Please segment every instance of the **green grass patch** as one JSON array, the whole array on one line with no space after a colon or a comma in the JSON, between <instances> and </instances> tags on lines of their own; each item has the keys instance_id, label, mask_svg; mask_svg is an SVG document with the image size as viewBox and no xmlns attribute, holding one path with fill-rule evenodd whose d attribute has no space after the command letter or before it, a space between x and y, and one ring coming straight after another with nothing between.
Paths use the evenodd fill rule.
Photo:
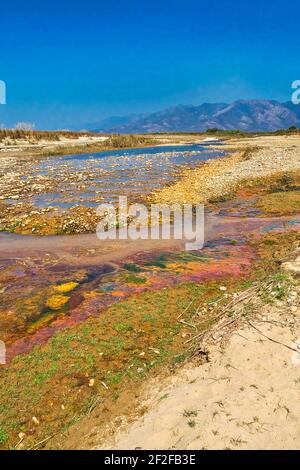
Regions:
<instances>
[{"instance_id":1,"label":"green grass patch","mask_svg":"<svg viewBox=\"0 0 300 470\"><path fill-rule=\"evenodd\" d=\"M145 277L137 276L133 274L127 274L123 276L123 280L127 283L140 284L144 284L148 281L147 280Z\"/></svg>"},{"instance_id":2,"label":"green grass patch","mask_svg":"<svg viewBox=\"0 0 300 470\"><path fill-rule=\"evenodd\" d=\"M8 435L6 431L1 427L0 428L0 445L1 445L5 444L8 439Z\"/></svg>"},{"instance_id":3,"label":"green grass patch","mask_svg":"<svg viewBox=\"0 0 300 470\"><path fill-rule=\"evenodd\" d=\"M131 272L138 273L142 271L142 269L137 265L133 263L127 263L123 265L123 268Z\"/></svg>"}]
</instances>

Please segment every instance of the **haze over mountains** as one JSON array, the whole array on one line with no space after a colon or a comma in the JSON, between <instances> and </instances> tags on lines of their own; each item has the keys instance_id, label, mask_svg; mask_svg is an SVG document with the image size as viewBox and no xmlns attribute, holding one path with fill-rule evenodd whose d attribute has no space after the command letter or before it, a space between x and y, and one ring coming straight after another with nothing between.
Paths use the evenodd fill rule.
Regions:
<instances>
[{"instance_id":1,"label":"haze over mountains","mask_svg":"<svg viewBox=\"0 0 300 470\"><path fill-rule=\"evenodd\" d=\"M225 130L230 130L237 129L247 131L272 131L280 129L284 129L292 126L300 127L300 106L295 105L290 102L282 103L272 100L237 100L230 104L226 103L204 103L198 106L188 105L180 105L153 113L133 114L126 116L115 116L104 120L97 125L89 126L89 129L99 132L126 133L176 132L182 131L191 132L205 131L210 128L217 128Z\"/></svg>"}]
</instances>

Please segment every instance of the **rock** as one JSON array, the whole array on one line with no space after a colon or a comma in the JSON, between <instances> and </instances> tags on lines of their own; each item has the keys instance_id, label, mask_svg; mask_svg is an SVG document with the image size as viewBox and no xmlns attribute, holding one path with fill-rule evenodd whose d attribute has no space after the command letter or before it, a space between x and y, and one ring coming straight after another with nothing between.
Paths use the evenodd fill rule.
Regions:
<instances>
[{"instance_id":1,"label":"rock","mask_svg":"<svg viewBox=\"0 0 300 470\"><path fill-rule=\"evenodd\" d=\"M93 387L95 382L95 381L92 377L89 381L89 387Z\"/></svg>"},{"instance_id":2,"label":"rock","mask_svg":"<svg viewBox=\"0 0 300 470\"><path fill-rule=\"evenodd\" d=\"M293 261L286 262L282 264L282 268L286 271L298 274L300 273L300 256L299 256Z\"/></svg>"}]
</instances>

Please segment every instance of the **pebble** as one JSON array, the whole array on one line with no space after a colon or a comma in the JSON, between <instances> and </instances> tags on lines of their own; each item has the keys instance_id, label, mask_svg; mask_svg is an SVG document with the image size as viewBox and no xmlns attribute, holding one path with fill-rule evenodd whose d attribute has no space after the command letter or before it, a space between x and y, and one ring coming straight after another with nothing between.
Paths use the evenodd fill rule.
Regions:
<instances>
[{"instance_id":1,"label":"pebble","mask_svg":"<svg viewBox=\"0 0 300 470\"><path fill-rule=\"evenodd\" d=\"M95 383L94 377L93 379L92 377L89 381L89 387L93 387Z\"/></svg>"}]
</instances>

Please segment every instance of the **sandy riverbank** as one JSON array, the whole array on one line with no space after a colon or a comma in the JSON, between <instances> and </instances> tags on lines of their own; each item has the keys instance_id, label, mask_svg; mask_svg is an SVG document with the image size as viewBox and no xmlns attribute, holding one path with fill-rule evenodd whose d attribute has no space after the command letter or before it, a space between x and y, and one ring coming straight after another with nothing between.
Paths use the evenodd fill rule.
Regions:
<instances>
[{"instance_id":1,"label":"sandy riverbank","mask_svg":"<svg viewBox=\"0 0 300 470\"><path fill-rule=\"evenodd\" d=\"M275 306L261 306L254 319L232 333L228 342L216 344L210 348L210 362L202 366L188 366L162 384L157 381L150 386L141 401L141 406L149 410L132 424L125 423L114 437L105 442L101 441L95 448L116 449L265 449L300 449L299 406L299 391L300 353L293 351L300 342L300 327L299 282L291 290L286 302L278 301Z\"/></svg>"},{"instance_id":2,"label":"sandy riverbank","mask_svg":"<svg viewBox=\"0 0 300 470\"><path fill-rule=\"evenodd\" d=\"M202 166L191 171L185 171L179 181L174 184L154 193L153 198L154 202L167 203L194 203L205 202L223 197L230 194L234 190L243 184L243 181L263 177L267 177L277 172L283 171L287 172L300 169L300 137L296 136L284 137L279 136L265 137L266 136L249 139L232 139L222 146L222 149L234 152L232 155L217 161L208 161Z\"/></svg>"}]
</instances>

